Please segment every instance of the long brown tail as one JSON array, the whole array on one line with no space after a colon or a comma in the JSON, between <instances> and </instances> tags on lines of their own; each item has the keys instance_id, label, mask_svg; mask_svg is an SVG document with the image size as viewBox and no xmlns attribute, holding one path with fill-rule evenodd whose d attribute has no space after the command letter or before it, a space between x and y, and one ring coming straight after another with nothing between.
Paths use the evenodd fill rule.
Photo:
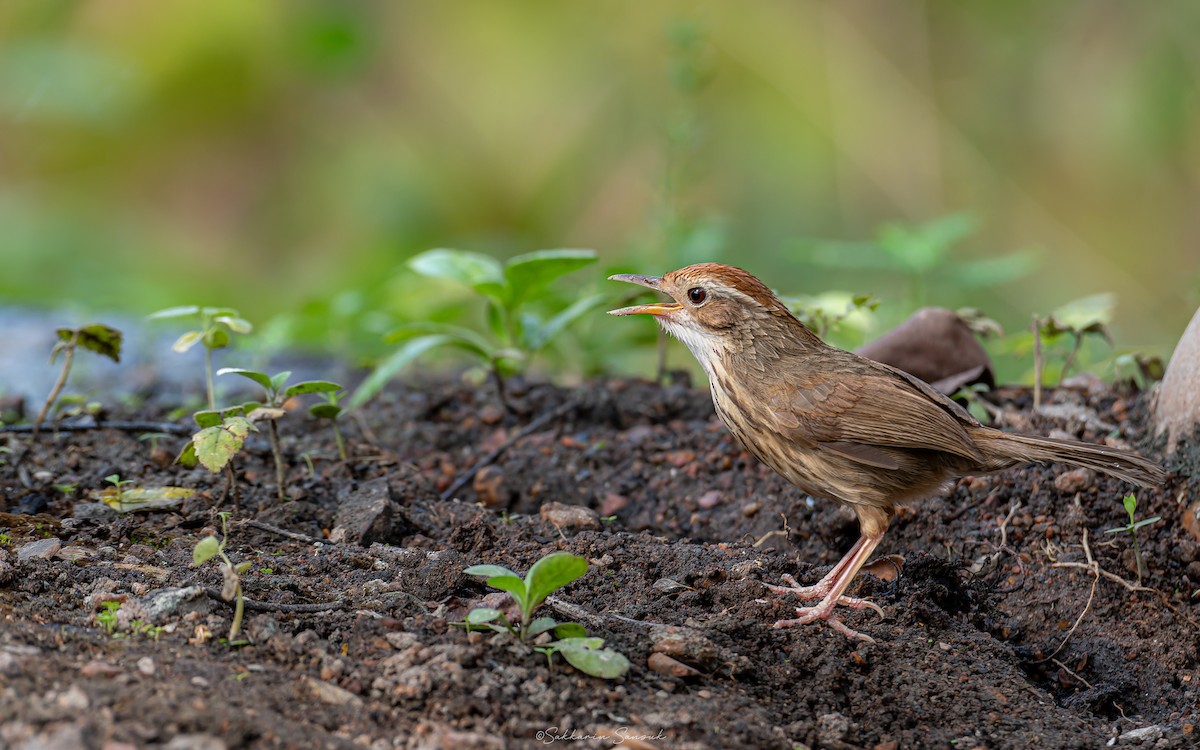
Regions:
<instances>
[{"instance_id":1,"label":"long brown tail","mask_svg":"<svg viewBox=\"0 0 1200 750\"><path fill-rule=\"evenodd\" d=\"M1060 462L1089 468L1144 487L1160 485L1168 475L1162 466L1133 452L1099 445L1075 441L1007 433L988 428L972 430L971 436L988 459L998 459L996 469L1015 463L1036 462Z\"/></svg>"}]
</instances>

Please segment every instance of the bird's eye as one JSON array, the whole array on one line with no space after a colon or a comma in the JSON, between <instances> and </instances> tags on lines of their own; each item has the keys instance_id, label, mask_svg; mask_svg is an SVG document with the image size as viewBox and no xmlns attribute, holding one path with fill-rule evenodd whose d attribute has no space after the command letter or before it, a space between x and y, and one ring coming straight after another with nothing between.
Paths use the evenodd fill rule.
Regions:
<instances>
[{"instance_id":1,"label":"bird's eye","mask_svg":"<svg viewBox=\"0 0 1200 750\"><path fill-rule=\"evenodd\" d=\"M707 296L705 290L699 287L695 287L688 290L687 294L688 298L693 304L698 305L704 302Z\"/></svg>"}]
</instances>

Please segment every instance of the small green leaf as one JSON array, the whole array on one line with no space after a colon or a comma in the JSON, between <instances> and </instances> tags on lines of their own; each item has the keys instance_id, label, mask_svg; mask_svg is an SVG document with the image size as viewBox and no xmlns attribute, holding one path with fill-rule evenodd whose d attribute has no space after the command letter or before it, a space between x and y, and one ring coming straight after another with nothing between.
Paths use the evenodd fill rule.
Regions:
<instances>
[{"instance_id":1,"label":"small green leaf","mask_svg":"<svg viewBox=\"0 0 1200 750\"><path fill-rule=\"evenodd\" d=\"M568 622L557 625L554 630L555 637L559 639L572 638L582 638L587 636L587 632L583 625L573 622Z\"/></svg>"},{"instance_id":2,"label":"small green leaf","mask_svg":"<svg viewBox=\"0 0 1200 750\"><path fill-rule=\"evenodd\" d=\"M235 566L235 570L239 575L243 574L251 568L252 564L250 561L244 561L239 563Z\"/></svg>"},{"instance_id":3,"label":"small green leaf","mask_svg":"<svg viewBox=\"0 0 1200 750\"><path fill-rule=\"evenodd\" d=\"M248 334L252 332L253 328L252 324L247 321L236 316L236 311L231 310L229 314L218 315L214 318L214 322L223 325L233 332L241 334Z\"/></svg>"},{"instance_id":4,"label":"small green leaf","mask_svg":"<svg viewBox=\"0 0 1200 750\"><path fill-rule=\"evenodd\" d=\"M157 311L148 315L147 319L163 319L194 316L199 315L201 310L199 306L181 306L168 308Z\"/></svg>"},{"instance_id":5,"label":"small green leaf","mask_svg":"<svg viewBox=\"0 0 1200 750\"><path fill-rule=\"evenodd\" d=\"M196 433L192 439L199 462L214 473L220 472L240 450L249 431L255 429L250 421L243 417L229 417L221 425L206 428Z\"/></svg>"},{"instance_id":6,"label":"small green leaf","mask_svg":"<svg viewBox=\"0 0 1200 750\"><path fill-rule=\"evenodd\" d=\"M1133 524L1133 530L1137 530L1141 528L1158 522L1161 520L1161 516L1156 516L1148 519L1144 519Z\"/></svg>"},{"instance_id":7,"label":"small green leaf","mask_svg":"<svg viewBox=\"0 0 1200 750\"><path fill-rule=\"evenodd\" d=\"M465 574L474 576L491 577L505 575L515 577L519 577L516 573L502 566L486 564L472 565L464 570Z\"/></svg>"},{"instance_id":8,"label":"small green leaf","mask_svg":"<svg viewBox=\"0 0 1200 750\"><path fill-rule=\"evenodd\" d=\"M285 396L289 398L297 395L301 395L313 393L334 392L343 388L338 384L327 381L304 381L288 387L284 392Z\"/></svg>"},{"instance_id":9,"label":"small green leaf","mask_svg":"<svg viewBox=\"0 0 1200 750\"><path fill-rule=\"evenodd\" d=\"M531 638L556 628L558 624L552 617L545 616L534 619L530 624L527 630L527 636Z\"/></svg>"},{"instance_id":10,"label":"small green leaf","mask_svg":"<svg viewBox=\"0 0 1200 750\"><path fill-rule=\"evenodd\" d=\"M595 650L570 648L559 650L567 662L580 671L591 676L603 679L616 679L626 674L630 668L630 664L628 660L623 654L608 648Z\"/></svg>"},{"instance_id":11,"label":"small green leaf","mask_svg":"<svg viewBox=\"0 0 1200 750\"><path fill-rule=\"evenodd\" d=\"M221 551L221 546L219 540L214 536L210 535L199 541L195 546L193 552L193 562L194 566L199 566L215 556Z\"/></svg>"},{"instance_id":12,"label":"small green leaf","mask_svg":"<svg viewBox=\"0 0 1200 750\"><path fill-rule=\"evenodd\" d=\"M176 462L187 468L193 468L198 464L198 459L196 453L194 441L189 441L184 447L176 458Z\"/></svg>"},{"instance_id":13,"label":"small green leaf","mask_svg":"<svg viewBox=\"0 0 1200 750\"><path fill-rule=\"evenodd\" d=\"M535 609L536 605L530 606L530 602L524 582L514 575L500 575L488 578L486 582L488 586L508 592L517 603L523 614L523 620Z\"/></svg>"},{"instance_id":14,"label":"small green leaf","mask_svg":"<svg viewBox=\"0 0 1200 750\"><path fill-rule=\"evenodd\" d=\"M109 358L115 362L119 362L122 342L122 334L119 330L100 324L91 324L78 329L78 345ZM70 329L59 329L60 338L64 331Z\"/></svg>"},{"instance_id":15,"label":"small green leaf","mask_svg":"<svg viewBox=\"0 0 1200 750\"><path fill-rule=\"evenodd\" d=\"M319 403L309 407L309 413L314 417L320 419L337 419L342 412L342 407L329 403Z\"/></svg>"},{"instance_id":16,"label":"small green leaf","mask_svg":"<svg viewBox=\"0 0 1200 750\"><path fill-rule=\"evenodd\" d=\"M268 391L272 390L272 379L264 373L241 368L232 368L226 367L218 369L216 373L219 376L230 374L236 374L251 380Z\"/></svg>"},{"instance_id":17,"label":"small green leaf","mask_svg":"<svg viewBox=\"0 0 1200 750\"><path fill-rule=\"evenodd\" d=\"M584 558L565 552L555 552L540 559L533 565L525 576L524 587L527 591L531 611L536 608L548 596L554 591L576 580L588 571L588 563Z\"/></svg>"},{"instance_id":18,"label":"small green leaf","mask_svg":"<svg viewBox=\"0 0 1200 750\"><path fill-rule=\"evenodd\" d=\"M178 353L183 353L189 350L203 338L203 331L196 330L187 332L181 335L172 346L172 350Z\"/></svg>"},{"instance_id":19,"label":"small green leaf","mask_svg":"<svg viewBox=\"0 0 1200 750\"><path fill-rule=\"evenodd\" d=\"M203 336L203 342L206 348L212 350L227 347L231 340L227 330L219 327L214 327L205 332Z\"/></svg>"},{"instance_id":20,"label":"small green leaf","mask_svg":"<svg viewBox=\"0 0 1200 750\"><path fill-rule=\"evenodd\" d=\"M1131 523L1135 520L1137 503L1135 494L1131 493L1125 496L1122 501L1123 505L1129 516Z\"/></svg>"},{"instance_id":21,"label":"small green leaf","mask_svg":"<svg viewBox=\"0 0 1200 750\"><path fill-rule=\"evenodd\" d=\"M220 424L222 420L222 416L219 411L207 410L202 410L193 414L193 419L199 427L204 428L216 426Z\"/></svg>"},{"instance_id":22,"label":"small green leaf","mask_svg":"<svg viewBox=\"0 0 1200 750\"><path fill-rule=\"evenodd\" d=\"M279 392L290 377L293 371L282 371L270 377L270 391Z\"/></svg>"},{"instance_id":23,"label":"small green leaf","mask_svg":"<svg viewBox=\"0 0 1200 750\"><path fill-rule=\"evenodd\" d=\"M491 608L474 608L465 616L465 622L472 624L482 624L494 621L501 617L502 613L499 610Z\"/></svg>"}]
</instances>

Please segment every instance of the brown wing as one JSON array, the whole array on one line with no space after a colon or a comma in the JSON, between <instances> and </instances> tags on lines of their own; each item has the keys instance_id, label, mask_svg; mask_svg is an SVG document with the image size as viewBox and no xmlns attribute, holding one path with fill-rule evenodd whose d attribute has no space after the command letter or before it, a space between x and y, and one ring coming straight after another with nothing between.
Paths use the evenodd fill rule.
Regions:
<instances>
[{"instance_id":1,"label":"brown wing","mask_svg":"<svg viewBox=\"0 0 1200 750\"><path fill-rule=\"evenodd\" d=\"M805 374L803 386L782 382L772 388L767 400L767 416L780 432L803 442L816 441L824 448L861 463L886 468L894 468L897 461L884 448L910 448L942 451L982 462L982 455L964 428L979 424L965 410L921 381L901 371L872 362L867 367L852 361L837 370Z\"/></svg>"}]
</instances>

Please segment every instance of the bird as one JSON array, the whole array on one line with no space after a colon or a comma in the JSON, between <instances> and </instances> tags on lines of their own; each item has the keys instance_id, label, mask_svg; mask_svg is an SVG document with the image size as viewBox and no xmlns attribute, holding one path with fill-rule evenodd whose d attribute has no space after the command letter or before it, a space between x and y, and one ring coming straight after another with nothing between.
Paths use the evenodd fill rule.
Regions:
<instances>
[{"instance_id":1,"label":"bird","mask_svg":"<svg viewBox=\"0 0 1200 750\"><path fill-rule=\"evenodd\" d=\"M706 373L716 413L729 431L749 452L804 493L848 506L857 516L860 538L830 571L815 584L803 586L785 574L784 585L766 584L771 592L818 602L796 608L797 617L773 623L779 629L820 621L849 637L873 642L872 638L845 625L834 612L838 606L884 612L875 602L845 595L850 583L881 542L898 506L935 494L961 476L986 473L1032 462L1057 462L1086 467L1144 487L1160 484L1167 475L1161 466L1131 451L1077 441L1009 433L982 424L954 401L905 371L826 344L797 318L762 281L741 268L717 263L698 263L656 277L622 273L608 278L645 287L667 295L671 300L610 310L613 316L649 315L689 349Z\"/></svg>"}]
</instances>

